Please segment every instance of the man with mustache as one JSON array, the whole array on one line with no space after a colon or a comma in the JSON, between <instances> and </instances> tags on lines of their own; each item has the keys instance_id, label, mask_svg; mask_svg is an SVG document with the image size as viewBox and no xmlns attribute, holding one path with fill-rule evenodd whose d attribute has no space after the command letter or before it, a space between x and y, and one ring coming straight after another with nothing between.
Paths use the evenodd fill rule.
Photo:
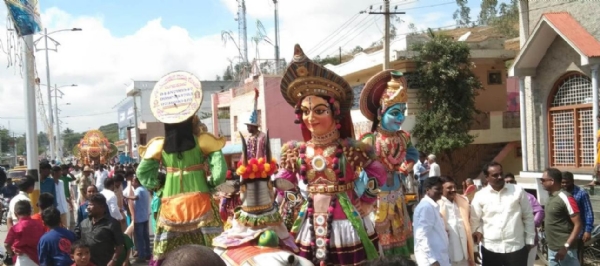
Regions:
<instances>
[{"instance_id":1,"label":"man with mustache","mask_svg":"<svg viewBox=\"0 0 600 266\"><path fill-rule=\"evenodd\" d=\"M440 207L440 212L445 221L446 229L448 233L449 245L448 252L452 266L475 266L474 255L474 249L473 240L471 237L470 219L469 215L470 211L470 207L468 199L461 195L457 195L456 190L456 183L451 177L443 176L439 178L443 181L442 190L442 197L437 202Z\"/></svg>"}]
</instances>

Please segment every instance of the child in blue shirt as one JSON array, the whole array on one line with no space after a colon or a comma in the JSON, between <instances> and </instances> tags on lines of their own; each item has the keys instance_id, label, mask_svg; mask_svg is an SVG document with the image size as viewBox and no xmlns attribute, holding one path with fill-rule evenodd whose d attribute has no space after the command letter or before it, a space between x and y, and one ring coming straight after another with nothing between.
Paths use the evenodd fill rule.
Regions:
<instances>
[{"instance_id":1,"label":"child in blue shirt","mask_svg":"<svg viewBox=\"0 0 600 266\"><path fill-rule=\"evenodd\" d=\"M50 230L42 236L38 244L38 251L40 266L69 266L73 264L70 254L71 254L71 245L76 239L75 234L67 229L60 226L61 221L60 216L60 211L53 207L43 210L42 217L44 223Z\"/></svg>"}]
</instances>

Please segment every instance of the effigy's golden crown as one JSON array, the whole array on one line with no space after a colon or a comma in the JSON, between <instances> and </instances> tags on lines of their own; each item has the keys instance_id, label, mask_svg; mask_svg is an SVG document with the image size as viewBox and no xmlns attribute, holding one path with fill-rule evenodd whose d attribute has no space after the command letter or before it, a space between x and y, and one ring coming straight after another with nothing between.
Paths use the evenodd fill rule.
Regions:
<instances>
[{"instance_id":1,"label":"effigy's golden crown","mask_svg":"<svg viewBox=\"0 0 600 266\"><path fill-rule=\"evenodd\" d=\"M400 103L407 103L407 91L403 84L402 80L403 76L401 72L397 71L391 71L391 80L387 82L387 88L381 98L380 103L383 110L395 104Z\"/></svg>"}]
</instances>

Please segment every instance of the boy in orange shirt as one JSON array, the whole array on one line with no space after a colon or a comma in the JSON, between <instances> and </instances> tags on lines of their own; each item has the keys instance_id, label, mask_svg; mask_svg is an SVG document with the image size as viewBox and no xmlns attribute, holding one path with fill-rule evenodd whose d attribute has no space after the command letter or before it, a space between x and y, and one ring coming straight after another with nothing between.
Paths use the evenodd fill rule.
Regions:
<instances>
[{"instance_id":1,"label":"boy in orange shirt","mask_svg":"<svg viewBox=\"0 0 600 266\"><path fill-rule=\"evenodd\" d=\"M50 229L46 227L43 222L42 219L42 215L41 215L44 210L53 206L54 204L54 196L50 193L45 192L45 193L40 194L37 205L40 209L39 213L37 213L31 216L31 219L34 220L38 221L43 225L44 225L45 231L46 232L50 231L48 230Z\"/></svg>"}]
</instances>

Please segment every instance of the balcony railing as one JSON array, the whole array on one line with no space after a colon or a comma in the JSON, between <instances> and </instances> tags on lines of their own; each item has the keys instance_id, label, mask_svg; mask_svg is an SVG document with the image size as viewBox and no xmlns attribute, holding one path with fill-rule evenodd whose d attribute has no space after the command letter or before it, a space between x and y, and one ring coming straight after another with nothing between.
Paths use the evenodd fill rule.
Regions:
<instances>
[{"instance_id":1,"label":"balcony railing","mask_svg":"<svg viewBox=\"0 0 600 266\"><path fill-rule=\"evenodd\" d=\"M520 112L486 112L485 113L481 113L474 115L474 120L472 125L470 129L473 130L487 130L491 129L491 116L498 116L502 115L501 119L502 121L502 128L508 129L511 128L520 128Z\"/></svg>"}]
</instances>

